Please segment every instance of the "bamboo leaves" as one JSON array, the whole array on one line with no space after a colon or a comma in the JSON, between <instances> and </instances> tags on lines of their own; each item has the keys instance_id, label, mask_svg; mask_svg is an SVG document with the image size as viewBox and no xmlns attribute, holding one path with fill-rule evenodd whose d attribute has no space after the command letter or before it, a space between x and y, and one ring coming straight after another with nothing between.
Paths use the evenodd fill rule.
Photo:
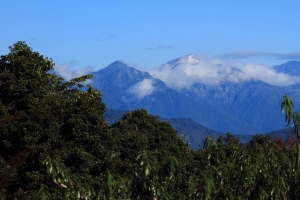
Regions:
<instances>
[{"instance_id":1,"label":"bamboo leaves","mask_svg":"<svg viewBox=\"0 0 300 200\"><path fill-rule=\"evenodd\" d=\"M294 116L293 109L294 105L292 100L286 95L285 94L282 100L281 107L281 111L283 114L285 110L286 113L285 118L287 122L287 125L289 125L293 119L293 114Z\"/></svg>"}]
</instances>

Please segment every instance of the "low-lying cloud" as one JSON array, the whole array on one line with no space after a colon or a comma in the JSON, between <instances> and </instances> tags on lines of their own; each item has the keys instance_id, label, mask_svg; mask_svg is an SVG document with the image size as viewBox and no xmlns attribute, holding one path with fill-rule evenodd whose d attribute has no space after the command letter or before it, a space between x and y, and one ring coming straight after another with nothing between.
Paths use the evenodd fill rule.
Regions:
<instances>
[{"instance_id":1,"label":"low-lying cloud","mask_svg":"<svg viewBox=\"0 0 300 200\"><path fill-rule=\"evenodd\" d=\"M175 67L168 64L160 67L160 68L149 71L149 73L155 77L160 79L166 83L170 87L176 89L188 88L197 83L202 83L208 85L217 85L222 82L240 82L252 80L259 80L277 86L286 86L294 84L300 82L300 78L277 72L271 68L267 66L255 63L243 63L235 62L217 58L201 58L195 63L190 64L188 63L178 63Z\"/></svg>"},{"instance_id":2,"label":"low-lying cloud","mask_svg":"<svg viewBox=\"0 0 300 200\"><path fill-rule=\"evenodd\" d=\"M79 77L85 75L90 74L92 71L93 70L92 67L87 67L80 69L76 70L72 70L71 68L74 64L74 62L71 62L71 63L67 65L65 64L59 64L54 66L54 72L63 78L67 81L71 80L71 79ZM91 80L88 80L84 83L86 84L91 83Z\"/></svg>"},{"instance_id":3,"label":"low-lying cloud","mask_svg":"<svg viewBox=\"0 0 300 200\"><path fill-rule=\"evenodd\" d=\"M144 79L144 80L129 88L129 92L135 95L140 99L141 99L151 94L152 94L155 89L155 87L153 85L153 80L151 79Z\"/></svg>"}]
</instances>

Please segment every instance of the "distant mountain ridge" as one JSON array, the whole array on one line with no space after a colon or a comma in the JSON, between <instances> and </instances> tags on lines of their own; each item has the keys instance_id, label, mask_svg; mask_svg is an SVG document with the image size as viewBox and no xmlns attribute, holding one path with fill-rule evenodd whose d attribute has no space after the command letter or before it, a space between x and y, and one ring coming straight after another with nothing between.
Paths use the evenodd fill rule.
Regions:
<instances>
[{"instance_id":1,"label":"distant mountain ridge","mask_svg":"<svg viewBox=\"0 0 300 200\"><path fill-rule=\"evenodd\" d=\"M300 68L299 61L289 61L283 64L274 66L274 70L281 73L287 74L293 76L300 76Z\"/></svg>"},{"instance_id":2,"label":"distant mountain ridge","mask_svg":"<svg viewBox=\"0 0 300 200\"><path fill-rule=\"evenodd\" d=\"M172 127L178 131L178 136L182 138L186 143L190 143L189 147L194 150L199 150L197 149L203 148L204 141L207 135L208 136L209 136L216 140L219 136L221 136L225 137L226 134L215 131L197 123L195 120L188 118L173 118L169 119L157 118L161 121L166 121L171 123ZM112 124L117 122L122 119L125 113L130 112L128 111L122 110L106 109L106 111L104 115L109 124ZM253 135L235 135L235 137L239 138L241 143L247 143L251 140L252 136ZM280 133L282 132L280 131L276 131ZM273 131L272 133L268 134L272 135Z\"/></svg>"},{"instance_id":3,"label":"distant mountain ridge","mask_svg":"<svg viewBox=\"0 0 300 200\"><path fill-rule=\"evenodd\" d=\"M146 72L142 72L118 61L97 72L93 73L92 85L103 93L103 101L107 106L109 108L120 110L132 110L141 108L145 108L151 114L158 115L163 118L172 118L183 117L195 119L199 123L203 122L206 126L215 127L224 132L232 129L230 122L247 126L251 129L251 126L244 123L224 113L220 112L214 107L212 105L208 106L209 101L205 104L195 101L169 88L161 81L153 77ZM153 80L151 85L156 88L151 94L141 99L137 98L129 89L147 79Z\"/></svg>"},{"instance_id":4,"label":"distant mountain ridge","mask_svg":"<svg viewBox=\"0 0 300 200\"><path fill-rule=\"evenodd\" d=\"M103 69L93 73L92 85L103 93L103 102L110 108L120 110L132 110L141 108L145 108L151 114L158 115L163 118L190 118L203 125L219 132L230 132L236 134L248 134L268 132L284 128L285 123L284 118L280 111L280 103L283 95L287 93L294 101L296 105L300 105L300 87L294 86L282 87L271 85L265 82L252 80L240 82L222 82L218 85L208 85L200 83L194 83L190 88L174 89L170 88L161 80L152 76L148 72L143 72L118 61ZM300 61L294 61L273 67L278 72L288 74L297 74L294 68L300 69ZM171 70L182 64L188 63L192 66L200 61L193 55L173 60L167 63Z\"/></svg>"},{"instance_id":5,"label":"distant mountain ridge","mask_svg":"<svg viewBox=\"0 0 300 200\"><path fill-rule=\"evenodd\" d=\"M226 134L217 132L199 124L195 121L189 118L179 118L165 119L159 118L159 120L164 121L170 122L173 128L177 130L178 131L178 135L185 141L190 143L190 148L197 150L204 145L203 144L203 143L206 137L207 136L211 136L216 138L219 136L223 136ZM117 122L122 119L125 113L129 112L130 111L118 110L110 109L106 109L106 111L104 115L109 124L112 124Z\"/></svg>"}]
</instances>

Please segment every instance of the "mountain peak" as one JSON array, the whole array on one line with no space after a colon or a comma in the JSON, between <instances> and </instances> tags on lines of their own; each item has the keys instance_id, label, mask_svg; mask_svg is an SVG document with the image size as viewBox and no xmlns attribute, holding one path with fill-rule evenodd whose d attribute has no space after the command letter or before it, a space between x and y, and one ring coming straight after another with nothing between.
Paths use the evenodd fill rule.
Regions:
<instances>
[{"instance_id":1,"label":"mountain peak","mask_svg":"<svg viewBox=\"0 0 300 200\"><path fill-rule=\"evenodd\" d=\"M113 72L117 73L119 71L126 71L130 70L131 67L130 67L121 61L119 60L118 60L114 62L107 66L107 67L93 73L95 75L101 73L108 73Z\"/></svg>"},{"instance_id":2,"label":"mountain peak","mask_svg":"<svg viewBox=\"0 0 300 200\"><path fill-rule=\"evenodd\" d=\"M115 67L121 68L124 67L128 67L128 65L123 62L119 60L118 60L114 62L109 65L108 67L114 66Z\"/></svg>"},{"instance_id":3,"label":"mountain peak","mask_svg":"<svg viewBox=\"0 0 300 200\"><path fill-rule=\"evenodd\" d=\"M190 64L197 64L199 61L196 57L195 55L189 54L188 55L172 60L168 62L168 64L172 65L185 64L183 63Z\"/></svg>"},{"instance_id":4,"label":"mountain peak","mask_svg":"<svg viewBox=\"0 0 300 200\"><path fill-rule=\"evenodd\" d=\"M140 81L144 79L148 79L152 77L151 76L149 73L141 71L135 68L131 67L119 60L117 60L109 65L105 68L93 73L95 77L99 77L101 76L100 80L104 80L104 78L115 78L115 80L122 79L127 79L127 80L136 78L137 77L139 78L139 82Z\"/></svg>"},{"instance_id":5,"label":"mountain peak","mask_svg":"<svg viewBox=\"0 0 300 200\"><path fill-rule=\"evenodd\" d=\"M181 62L192 64L195 64L199 62L199 61L194 55L190 54L186 56L181 58L180 61Z\"/></svg>"}]
</instances>

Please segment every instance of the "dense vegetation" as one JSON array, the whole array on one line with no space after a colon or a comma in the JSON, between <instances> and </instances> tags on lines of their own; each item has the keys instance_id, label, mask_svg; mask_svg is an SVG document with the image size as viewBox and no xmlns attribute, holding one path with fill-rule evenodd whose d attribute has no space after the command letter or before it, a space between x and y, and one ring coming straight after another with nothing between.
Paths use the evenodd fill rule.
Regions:
<instances>
[{"instance_id":1,"label":"dense vegetation","mask_svg":"<svg viewBox=\"0 0 300 200\"><path fill-rule=\"evenodd\" d=\"M25 42L18 42L10 48L10 53L0 57L0 186L0 199L7 199L300 199L300 174L299 167L300 159L299 134L298 136L300 114L292 112L293 104L287 95L283 99L282 108L286 113L287 122L294 125L293 132L284 140L263 135L254 135L249 144L239 144L239 140L229 133L216 139L206 137L202 150L192 151L168 122L160 122L157 117L149 115L146 110L138 110L127 113L116 123L109 125L104 118L105 106L101 101L101 93L90 86L85 86L81 83L92 77L88 75L66 81L51 72L54 65L51 59L45 58L27 46Z\"/></svg>"}]
</instances>

